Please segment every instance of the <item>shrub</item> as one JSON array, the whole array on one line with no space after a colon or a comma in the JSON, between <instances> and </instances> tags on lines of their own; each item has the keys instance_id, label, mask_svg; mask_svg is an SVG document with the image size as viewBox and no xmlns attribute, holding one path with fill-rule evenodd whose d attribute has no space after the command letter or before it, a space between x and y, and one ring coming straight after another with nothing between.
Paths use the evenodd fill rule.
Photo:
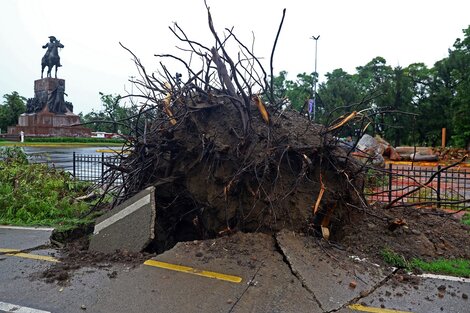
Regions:
<instances>
[{"instance_id":1,"label":"shrub","mask_svg":"<svg viewBox=\"0 0 470 313\"><path fill-rule=\"evenodd\" d=\"M62 170L51 168L44 164L28 164L26 156L20 148L16 147L0 148L0 224L29 225L45 225L54 226L64 224L76 223L88 208L86 203L76 201L75 198L85 193L88 186L82 182L75 181L70 174Z\"/></svg>"}]
</instances>

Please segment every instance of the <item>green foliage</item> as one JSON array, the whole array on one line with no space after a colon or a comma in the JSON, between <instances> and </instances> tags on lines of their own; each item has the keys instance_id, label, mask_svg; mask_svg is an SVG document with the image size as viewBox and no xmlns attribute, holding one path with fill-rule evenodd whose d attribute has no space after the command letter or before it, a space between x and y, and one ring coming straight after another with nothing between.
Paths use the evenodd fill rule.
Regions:
<instances>
[{"instance_id":1,"label":"green foliage","mask_svg":"<svg viewBox=\"0 0 470 313\"><path fill-rule=\"evenodd\" d=\"M407 269L411 268L409 263L405 258L405 257L395 252L389 248L385 247L381 252L381 254L383 258L386 263L397 268L403 268Z\"/></svg>"},{"instance_id":2,"label":"green foliage","mask_svg":"<svg viewBox=\"0 0 470 313\"><path fill-rule=\"evenodd\" d=\"M462 218L461 222L466 225L469 225L470 227L470 213L465 213L465 214Z\"/></svg>"},{"instance_id":3,"label":"green foliage","mask_svg":"<svg viewBox=\"0 0 470 313\"><path fill-rule=\"evenodd\" d=\"M470 277L470 260L462 259L441 259L430 261L426 261L415 258L408 260L403 256L395 252L389 248L384 248L381 252L382 257L386 263L397 268L402 268L411 271L414 269L420 269L421 271L438 274L444 274L462 277Z\"/></svg>"},{"instance_id":4,"label":"green foliage","mask_svg":"<svg viewBox=\"0 0 470 313\"><path fill-rule=\"evenodd\" d=\"M27 225L47 225L52 226L78 223L81 219L79 215L88 210L88 205L73 199L86 192L87 185L82 182L74 181L70 175L64 171L48 167L44 164L28 164L25 156L18 147L8 147L0 150L0 224Z\"/></svg>"},{"instance_id":5,"label":"green foliage","mask_svg":"<svg viewBox=\"0 0 470 313\"><path fill-rule=\"evenodd\" d=\"M14 165L18 164L22 165L24 164L28 164L27 156L21 148L16 146L12 146L10 147L0 147L0 161L2 161L6 164Z\"/></svg>"},{"instance_id":6,"label":"green foliage","mask_svg":"<svg viewBox=\"0 0 470 313\"><path fill-rule=\"evenodd\" d=\"M122 99L120 95L107 95L101 92L99 92L103 108L101 111L93 111L85 115L81 113L79 115L81 119L82 123L91 123L86 125L94 131L98 131L127 134L129 130L126 126L119 122L121 121L130 118L135 115L139 111L135 105L128 107L119 104Z\"/></svg>"},{"instance_id":7,"label":"green foliage","mask_svg":"<svg viewBox=\"0 0 470 313\"><path fill-rule=\"evenodd\" d=\"M287 79L287 71L281 71L278 76L274 77L273 83L275 91L275 96L278 98L287 98L292 108L299 111L304 107L308 100L312 97L313 87L313 73L311 74L302 73L297 75L297 80L293 81Z\"/></svg>"},{"instance_id":8,"label":"green foliage","mask_svg":"<svg viewBox=\"0 0 470 313\"><path fill-rule=\"evenodd\" d=\"M351 105L359 103L361 99L360 91L357 84L357 80L355 76L349 74L342 69L337 69L332 72L326 74L327 81L319 86L318 91L321 100L318 106L318 121L324 124L328 124L333 120L340 116L351 112ZM354 129L348 126L344 132L343 136L353 135Z\"/></svg>"},{"instance_id":9,"label":"green foliage","mask_svg":"<svg viewBox=\"0 0 470 313\"><path fill-rule=\"evenodd\" d=\"M384 187L388 186L388 182L389 178L388 174L374 169L368 169L365 173L365 188L364 192L367 194L376 192L378 188L380 190Z\"/></svg>"},{"instance_id":10,"label":"green foliage","mask_svg":"<svg viewBox=\"0 0 470 313\"><path fill-rule=\"evenodd\" d=\"M0 128L1 132L6 132L8 126L13 126L17 124L19 115L26 111L26 104L25 106L26 99L18 94L16 91L15 91L10 94L3 95L4 100L3 104L0 104Z\"/></svg>"},{"instance_id":11,"label":"green foliage","mask_svg":"<svg viewBox=\"0 0 470 313\"><path fill-rule=\"evenodd\" d=\"M458 146L466 146L470 144L470 63L470 26L464 31L465 37L463 40L457 39L454 45L455 50L451 51L447 62L450 63L450 74L455 92L454 92L451 104L453 111L454 134L452 138Z\"/></svg>"}]
</instances>

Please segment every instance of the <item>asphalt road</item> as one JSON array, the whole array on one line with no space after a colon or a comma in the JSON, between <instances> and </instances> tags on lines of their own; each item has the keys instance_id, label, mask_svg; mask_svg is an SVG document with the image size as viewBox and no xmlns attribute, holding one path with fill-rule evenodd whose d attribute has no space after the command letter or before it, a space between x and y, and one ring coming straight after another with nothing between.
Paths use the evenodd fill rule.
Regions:
<instances>
[{"instance_id":1,"label":"asphalt road","mask_svg":"<svg viewBox=\"0 0 470 313\"><path fill-rule=\"evenodd\" d=\"M334 312L424 313L441 312L469 313L470 280L455 281L438 278L429 278L400 276L391 269L382 269L363 259L347 257L344 252L330 247L320 246L311 239L286 232L278 234L276 238L262 234L242 234L201 242L180 243L174 248L136 267L124 264L103 264L73 271L71 277L65 286L46 282L38 277L40 273L53 265L60 252L47 246L47 239L51 230L0 228L0 312L40 313L55 312L101 312L105 313L138 312Z\"/></svg>"}]
</instances>

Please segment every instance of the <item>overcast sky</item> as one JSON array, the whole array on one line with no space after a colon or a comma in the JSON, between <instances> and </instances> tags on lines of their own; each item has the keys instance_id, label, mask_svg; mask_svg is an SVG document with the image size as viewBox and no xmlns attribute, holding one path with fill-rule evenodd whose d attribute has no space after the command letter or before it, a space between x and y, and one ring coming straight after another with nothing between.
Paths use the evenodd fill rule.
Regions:
<instances>
[{"instance_id":1,"label":"overcast sky","mask_svg":"<svg viewBox=\"0 0 470 313\"><path fill-rule=\"evenodd\" d=\"M168 1L132 0L127 1L113 0L0 0L0 96L15 91L28 98L34 96L33 81L40 78L41 59L45 51L41 46L47 43L50 35L56 36L65 46L60 52L62 67L58 72L58 77L66 80L67 100L73 103L75 113L101 109L99 93L125 95L131 88L128 78L137 74L130 55L119 46L119 41L132 50L141 60L149 72L158 70L158 60L153 54L178 53L174 47L180 44L167 28L175 21L185 30L189 37L211 47L212 41L207 24L207 14L202 0L172 0ZM290 1L272 0L268 1L256 0L219 1L208 0L216 27L220 34L224 28L235 26L234 31L247 45L251 45L253 31L255 38L254 50L256 55L268 61L283 9L287 9L284 25L278 44L274 61L274 72L286 70L292 80L300 72L313 72L315 45L311 37L320 35L318 42L318 70L321 81L324 74L340 67L352 74L357 66L362 66L377 56L383 56L391 66L405 66L417 62L423 62L430 67L437 61L446 57L456 38L463 37L462 30L470 25L470 0L464 0L366 0Z\"/></svg>"}]
</instances>

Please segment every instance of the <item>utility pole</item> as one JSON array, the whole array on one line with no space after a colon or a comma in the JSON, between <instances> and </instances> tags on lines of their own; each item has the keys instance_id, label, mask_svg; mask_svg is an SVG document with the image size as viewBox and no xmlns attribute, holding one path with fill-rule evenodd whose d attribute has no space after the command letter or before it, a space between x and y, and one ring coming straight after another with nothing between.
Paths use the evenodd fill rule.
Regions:
<instances>
[{"instance_id":1,"label":"utility pole","mask_svg":"<svg viewBox=\"0 0 470 313\"><path fill-rule=\"evenodd\" d=\"M317 46L318 40L320 37L320 35L316 36L312 36L311 39L315 40L315 65L313 79L313 121L317 120L316 119L316 96L318 75L317 70Z\"/></svg>"}]
</instances>

